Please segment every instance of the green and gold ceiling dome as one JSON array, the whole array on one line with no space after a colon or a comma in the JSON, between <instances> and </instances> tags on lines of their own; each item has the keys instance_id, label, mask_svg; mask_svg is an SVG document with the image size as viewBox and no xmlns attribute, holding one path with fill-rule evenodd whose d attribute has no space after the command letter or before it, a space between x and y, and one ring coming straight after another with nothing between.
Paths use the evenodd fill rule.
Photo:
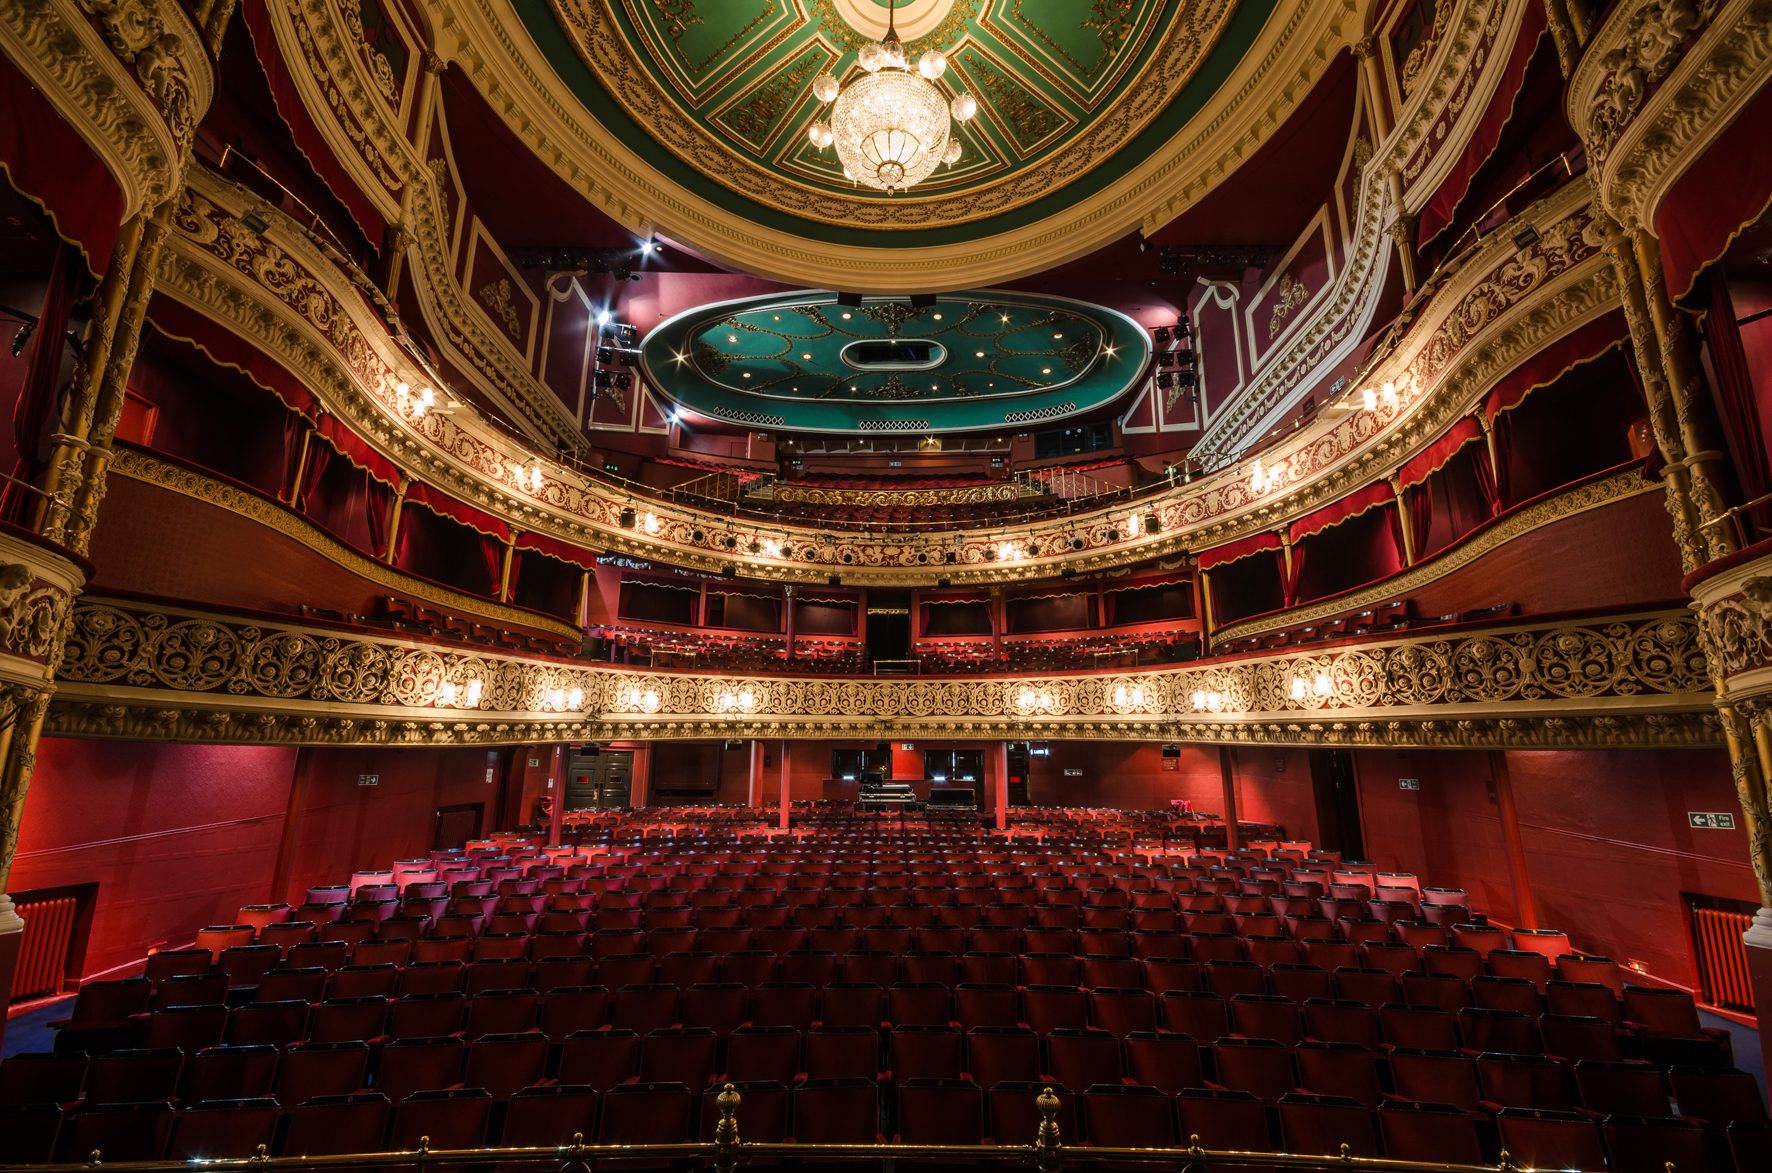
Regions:
<instances>
[{"instance_id":1,"label":"green and gold ceiling dome","mask_svg":"<svg viewBox=\"0 0 1772 1173\"><path fill-rule=\"evenodd\" d=\"M1095 200L1111 202L1125 232L1139 216L1112 188L1166 149L1235 71L1274 13L1275 0L899 0L894 12L887 0L546 0L515 5L544 57L600 126L685 195L684 208L706 201L767 233L785 233L813 243L880 249L936 248L1027 229ZM947 68L933 83L946 100L968 92L977 99L977 115L952 126L960 156L905 192L890 194L848 180L836 150L821 150L807 134L827 112L813 84L827 72L845 87L866 76L857 55L885 36L891 20L912 63L930 49L945 54Z\"/></svg>"},{"instance_id":2,"label":"green and gold ceiling dome","mask_svg":"<svg viewBox=\"0 0 1772 1173\"><path fill-rule=\"evenodd\" d=\"M641 350L648 380L681 407L708 417L746 426L812 432L934 433L1022 427L1068 418L1113 402L1145 378L1151 354L1148 334L1138 323L1113 309L1051 296L994 291L948 294L914 305L904 299L862 298L845 305L830 293L776 294L701 307L666 321L648 333Z\"/></svg>"}]
</instances>

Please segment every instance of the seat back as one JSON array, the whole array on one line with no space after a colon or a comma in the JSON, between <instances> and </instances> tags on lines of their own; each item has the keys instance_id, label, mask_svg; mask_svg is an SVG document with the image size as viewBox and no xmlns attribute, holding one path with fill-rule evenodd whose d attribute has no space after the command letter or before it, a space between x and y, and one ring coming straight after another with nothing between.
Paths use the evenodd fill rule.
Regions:
<instances>
[{"instance_id":1,"label":"seat back","mask_svg":"<svg viewBox=\"0 0 1772 1173\"><path fill-rule=\"evenodd\" d=\"M213 1101L195 1105L180 1113L167 1155L169 1160L242 1159L252 1157L261 1145L268 1151L274 1140L280 1113L278 1102L270 1097Z\"/></svg>"},{"instance_id":2,"label":"seat back","mask_svg":"<svg viewBox=\"0 0 1772 1173\"><path fill-rule=\"evenodd\" d=\"M414 1092L395 1107L389 1145L393 1149L417 1148L423 1138L428 1138L428 1147L438 1150L473 1148L484 1145L493 1101L489 1092L479 1087Z\"/></svg>"},{"instance_id":3,"label":"seat back","mask_svg":"<svg viewBox=\"0 0 1772 1173\"><path fill-rule=\"evenodd\" d=\"M614 1028L605 1030L584 1030L571 1033L563 1041L558 1071L559 1081L564 1084L587 1085L602 1094L638 1073L641 1047L639 1034L629 1029Z\"/></svg>"},{"instance_id":4,"label":"seat back","mask_svg":"<svg viewBox=\"0 0 1772 1173\"><path fill-rule=\"evenodd\" d=\"M1378 1157L1380 1152L1370 1110L1367 1105L1349 1097L1295 1092L1280 1097L1278 1107L1284 1146L1287 1152L1316 1155L1338 1155L1344 1152L1355 1157Z\"/></svg>"},{"instance_id":5,"label":"seat back","mask_svg":"<svg viewBox=\"0 0 1772 1173\"><path fill-rule=\"evenodd\" d=\"M1379 1108L1376 1116L1386 1156L1396 1160L1473 1165L1482 1164L1484 1160L1475 1122L1471 1115L1445 1104L1387 1100Z\"/></svg>"}]
</instances>

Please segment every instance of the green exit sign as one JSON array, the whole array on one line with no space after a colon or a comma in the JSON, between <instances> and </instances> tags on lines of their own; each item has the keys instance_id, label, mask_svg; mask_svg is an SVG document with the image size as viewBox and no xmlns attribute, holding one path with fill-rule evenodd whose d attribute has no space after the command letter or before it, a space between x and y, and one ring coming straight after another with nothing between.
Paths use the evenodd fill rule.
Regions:
<instances>
[{"instance_id":1,"label":"green exit sign","mask_svg":"<svg viewBox=\"0 0 1772 1173\"><path fill-rule=\"evenodd\" d=\"M1698 829L1716 829L1731 830L1735 829L1735 821L1732 813L1720 813L1688 812L1690 827Z\"/></svg>"}]
</instances>

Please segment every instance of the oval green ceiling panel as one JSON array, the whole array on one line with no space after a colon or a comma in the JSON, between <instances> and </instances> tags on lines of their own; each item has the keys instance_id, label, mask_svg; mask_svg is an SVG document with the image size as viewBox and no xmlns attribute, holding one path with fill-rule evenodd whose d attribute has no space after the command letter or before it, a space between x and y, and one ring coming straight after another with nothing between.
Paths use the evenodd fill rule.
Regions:
<instances>
[{"instance_id":1,"label":"oval green ceiling panel","mask_svg":"<svg viewBox=\"0 0 1772 1173\"><path fill-rule=\"evenodd\" d=\"M1034 294L980 292L945 295L920 308L900 299L866 299L858 306L839 305L832 293L776 295L700 307L671 319L651 331L642 346L642 365L649 380L679 405L709 417L748 426L811 432L947 432L1023 426L1071 417L1115 400L1144 377L1151 354L1148 334L1133 319L1104 307Z\"/></svg>"},{"instance_id":2,"label":"oval green ceiling panel","mask_svg":"<svg viewBox=\"0 0 1772 1173\"><path fill-rule=\"evenodd\" d=\"M703 195L725 194L829 231L886 229L914 238L966 224L1045 214L1089 194L1153 149L1199 109L1237 63L1272 7L1273 0L898 0L896 23L912 58L933 47L949 55L948 72L934 84L950 98L964 88L978 97L979 115L955 128L963 156L902 195L890 196L849 183L834 149L817 150L807 139L807 128L829 111L810 92L815 77L828 70L846 84L860 74L855 51L886 31L887 0L547 0L557 24L551 35L534 24L535 5L518 3L539 45L563 34L585 69L574 87L593 112L599 104L581 83L590 80L640 134L701 177ZM571 82L570 69L555 55L554 64Z\"/></svg>"}]
</instances>

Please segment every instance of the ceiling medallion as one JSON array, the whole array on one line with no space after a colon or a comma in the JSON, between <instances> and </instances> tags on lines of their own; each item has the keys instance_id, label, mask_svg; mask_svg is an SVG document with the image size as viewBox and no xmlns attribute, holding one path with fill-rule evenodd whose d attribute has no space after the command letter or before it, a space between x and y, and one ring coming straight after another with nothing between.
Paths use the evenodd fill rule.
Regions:
<instances>
[{"instance_id":1,"label":"ceiling medallion","mask_svg":"<svg viewBox=\"0 0 1772 1173\"><path fill-rule=\"evenodd\" d=\"M913 73L895 27L896 2L892 1L884 40L862 45L857 58L864 75L844 88L830 72L819 75L812 87L817 100L831 104L830 121L812 123L807 137L820 151L835 143L847 179L889 194L909 189L932 173L937 164L952 165L963 153L959 139L950 137L950 117L964 123L977 112L977 102L969 92L961 91L950 102L933 83L947 71L947 57L933 48L922 54Z\"/></svg>"}]
</instances>

